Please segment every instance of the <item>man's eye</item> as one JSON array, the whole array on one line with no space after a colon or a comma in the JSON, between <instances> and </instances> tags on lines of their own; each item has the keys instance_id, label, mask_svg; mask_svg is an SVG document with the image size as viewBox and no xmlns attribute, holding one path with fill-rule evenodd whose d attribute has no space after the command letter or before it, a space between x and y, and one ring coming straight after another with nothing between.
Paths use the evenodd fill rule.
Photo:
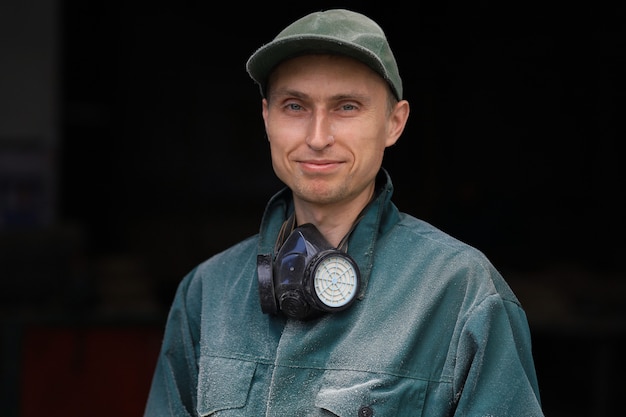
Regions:
<instances>
[{"instance_id":1,"label":"man's eye","mask_svg":"<svg viewBox=\"0 0 626 417\"><path fill-rule=\"evenodd\" d=\"M356 106L352 104L346 104L342 106L342 109L345 110L349 111L357 109L356 108Z\"/></svg>"},{"instance_id":2,"label":"man's eye","mask_svg":"<svg viewBox=\"0 0 626 417\"><path fill-rule=\"evenodd\" d=\"M298 111L296 110L301 110L302 108L299 104L295 103L289 103L288 105L287 103L287 108L291 110Z\"/></svg>"}]
</instances>

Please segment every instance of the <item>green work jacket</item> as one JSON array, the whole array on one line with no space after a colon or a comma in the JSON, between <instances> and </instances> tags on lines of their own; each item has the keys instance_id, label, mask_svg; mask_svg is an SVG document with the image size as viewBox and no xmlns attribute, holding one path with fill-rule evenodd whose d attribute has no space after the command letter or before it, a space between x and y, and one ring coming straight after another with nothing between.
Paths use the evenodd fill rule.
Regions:
<instances>
[{"instance_id":1,"label":"green work jacket","mask_svg":"<svg viewBox=\"0 0 626 417\"><path fill-rule=\"evenodd\" d=\"M527 319L520 303L498 272L483 254L429 224L399 211L391 201L393 186L386 171L380 170L378 195L370 204L349 239L348 250L361 269L361 286L357 301L349 309L304 322L261 312L257 276L257 255L272 253L280 227L293 210L291 192L286 188L273 197L268 204L258 233L214 256L197 266L180 282L170 312L144 416L294 417L491 416L542 416Z\"/></svg>"}]
</instances>

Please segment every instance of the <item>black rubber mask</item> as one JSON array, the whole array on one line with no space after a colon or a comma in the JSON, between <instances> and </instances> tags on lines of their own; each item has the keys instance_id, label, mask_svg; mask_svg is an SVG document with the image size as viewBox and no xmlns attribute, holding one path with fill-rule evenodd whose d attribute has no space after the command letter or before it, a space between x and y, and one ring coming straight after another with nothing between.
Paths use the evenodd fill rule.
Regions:
<instances>
[{"instance_id":1,"label":"black rubber mask","mask_svg":"<svg viewBox=\"0 0 626 417\"><path fill-rule=\"evenodd\" d=\"M302 320L316 317L325 312L337 312L345 310L354 302L360 286L360 274L357 263L346 253L333 247L312 224L305 224L294 229L281 246L273 260L271 254L258 255L257 262L260 301L263 314L277 314L280 310L289 317Z\"/></svg>"}]
</instances>

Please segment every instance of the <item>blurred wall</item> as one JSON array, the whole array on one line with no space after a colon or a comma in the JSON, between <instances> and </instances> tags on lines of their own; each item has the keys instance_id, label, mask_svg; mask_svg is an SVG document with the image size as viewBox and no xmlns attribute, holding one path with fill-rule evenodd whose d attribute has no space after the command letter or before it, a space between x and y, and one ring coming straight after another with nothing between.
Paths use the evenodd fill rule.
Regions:
<instances>
[{"instance_id":1,"label":"blurred wall","mask_svg":"<svg viewBox=\"0 0 626 417\"><path fill-rule=\"evenodd\" d=\"M6 229L26 223L50 224L55 215L57 188L57 158L59 143L60 80L60 66L61 54L59 34L60 17L57 0L5 0L0 6L0 49L2 53L0 71L0 229Z\"/></svg>"}]
</instances>

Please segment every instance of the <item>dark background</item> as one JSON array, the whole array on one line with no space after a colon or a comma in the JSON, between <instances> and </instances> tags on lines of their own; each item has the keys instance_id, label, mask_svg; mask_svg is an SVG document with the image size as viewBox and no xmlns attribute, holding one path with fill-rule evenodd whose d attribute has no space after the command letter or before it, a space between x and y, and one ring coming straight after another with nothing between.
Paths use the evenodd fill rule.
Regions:
<instances>
[{"instance_id":1,"label":"dark background","mask_svg":"<svg viewBox=\"0 0 626 417\"><path fill-rule=\"evenodd\" d=\"M0 170L4 222L0 223L1 379L0 416L60 415L141 415L167 311L179 279L199 262L256 231L267 199L280 187L272 172L262 127L259 92L245 72L244 62L257 47L270 40L285 24L309 12L330 7L348 7L374 17L385 30L396 55L412 112L403 138L387 153L384 164L394 180L398 208L428 221L485 252L509 282L528 312L542 397L547 416L615 416L624 390L626 302L623 139L626 57L624 6L551 2L412 2L411 10L399 3L329 2L288 2L213 4L205 1L141 2L54 1L57 22L54 91L55 138L52 146L8 135L0 140L5 155L30 155L46 162L54 185L31 174L25 178ZM10 205L17 194L25 204Z\"/></svg>"}]
</instances>

